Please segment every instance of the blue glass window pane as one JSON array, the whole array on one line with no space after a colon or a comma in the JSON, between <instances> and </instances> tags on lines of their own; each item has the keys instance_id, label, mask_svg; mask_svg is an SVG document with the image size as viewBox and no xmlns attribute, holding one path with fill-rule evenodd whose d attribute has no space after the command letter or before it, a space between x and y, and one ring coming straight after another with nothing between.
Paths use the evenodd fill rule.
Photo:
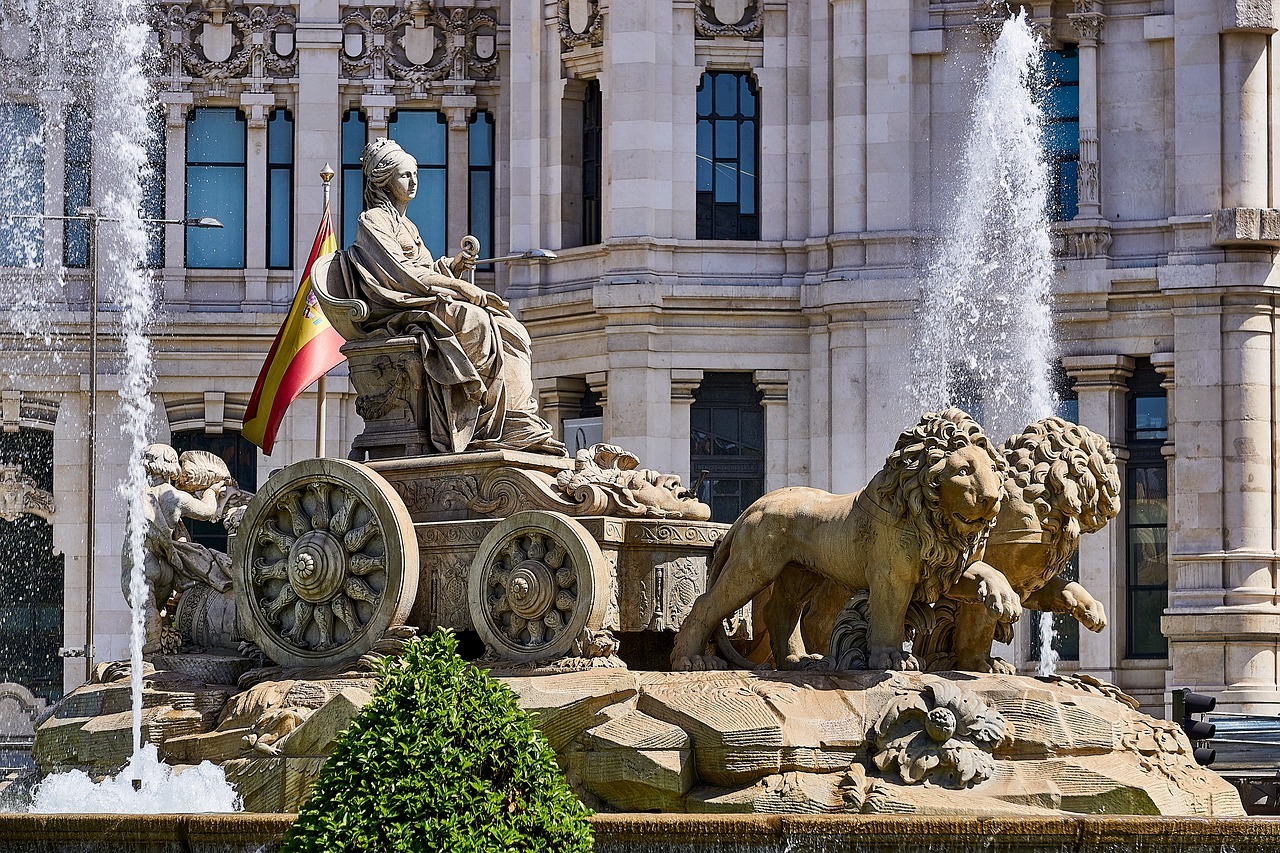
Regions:
<instances>
[{"instance_id":1,"label":"blue glass window pane","mask_svg":"<svg viewBox=\"0 0 1280 853\"><path fill-rule=\"evenodd\" d=\"M739 110L743 116L751 117L755 115L755 104L756 96L751 90L751 84L749 76L744 74L740 76L739 99Z\"/></svg>"},{"instance_id":2,"label":"blue glass window pane","mask_svg":"<svg viewBox=\"0 0 1280 853\"><path fill-rule=\"evenodd\" d=\"M715 122L715 158L720 159L737 159L738 124L734 121L722 121Z\"/></svg>"},{"instance_id":3,"label":"blue glass window pane","mask_svg":"<svg viewBox=\"0 0 1280 853\"><path fill-rule=\"evenodd\" d=\"M716 203L729 203L737 201L738 181L738 171L730 164L717 163L715 167L715 178L714 195Z\"/></svg>"},{"instance_id":4,"label":"blue glass window pane","mask_svg":"<svg viewBox=\"0 0 1280 853\"><path fill-rule=\"evenodd\" d=\"M187 266L194 268L243 268L245 261L245 169L241 166L205 166L195 165L187 167L187 217L213 216L225 225L222 229L186 228Z\"/></svg>"},{"instance_id":5,"label":"blue glass window pane","mask_svg":"<svg viewBox=\"0 0 1280 853\"><path fill-rule=\"evenodd\" d=\"M696 179L698 192L709 192L712 188L713 153L712 146L712 124L708 121L698 121L697 126L697 142Z\"/></svg>"},{"instance_id":6,"label":"blue glass window pane","mask_svg":"<svg viewBox=\"0 0 1280 853\"><path fill-rule=\"evenodd\" d=\"M1045 103L1045 113L1048 118L1078 118L1079 112L1079 88L1075 86L1059 86L1049 90Z\"/></svg>"},{"instance_id":7,"label":"blue glass window pane","mask_svg":"<svg viewBox=\"0 0 1280 853\"><path fill-rule=\"evenodd\" d=\"M396 112L396 116L389 126L389 137L395 141L415 158L420 167L433 165L444 166L447 162L447 130L442 112L432 110L418 111L403 110Z\"/></svg>"},{"instance_id":8,"label":"blue glass window pane","mask_svg":"<svg viewBox=\"0 0 1280 853\"><path fill-rule=\"evenodd\" d=\"M446 232L447 182L445 169L420 169L418 189L415 199L411 201L407 209L407 214L419 229L422 239L434 258L446 253Z\"/></svg>"},{"instance_id":9,"label":"blue glass window pane","mask_svg":"<svg viewBox=\"0 0 1280 853\"><path fill-rule=\"evenodd\" d=\"M284 110L276 109L272 114L268 127L268 163L272 165L286 165L293 163L293 122L288 112Z\"/></svg>"},{"instance_id":10,"label":"blue glass window pane","mask_svg":"<svg viewBox=\"0 0 1280 853\"><path fill-rule=\"evenodd\" d=\"M246 123L238 115L236 109L224 108L208 108L194 110L194 116L187 126L187 163L216 164L243 164L245 160Z\"/></svg>"},{"instance_id":11,"label":"blue glass window pane","mask_svg":"<svg viewBox=\"0 0 1280 853\"><path fill-rule=\"evenodd\" d=\"M1078 163L1074 161L1066 161L1061 163L1059 168L1060 180L1059 188L1060 210L1060 220L1073 219L1078 210Z\"/></svg>"},{"instance_id":12,"label":"blue glass window pane","mask_svg":"<svg viewBox=\"0 0 1280 853\"><path fill-rule=\"evenodd\" d=\"M291 213L292 177L287 169L272 169L269 176L268 266L274 268L289 268L291 259L292 217Z\"/></svg>"},{"instance_id":13,"label":"blue glass window pane","mask_svg":"<svg viewBox=\"0 0 1280 853\"><path fill-rule=\"evenodd\" d=\"M74 105L68 111L66 122L66 149L65 156L67 161L88 162L91 156L91 139L90 118L87 109L80 105Z\"/></svg>"},{"instance_id":14,"label":"blue glass window pane","mask_svg":"<svg viewBox=\"0 0 1280 853\"><path fill-rule=\"evenodd\" d=\"M1046 148L1055 152L1074 152L1078 150L1079 126L1077 122L1063 122L1059 123L1046 124L1044 131Z\"/></svg>"},{"instance_id":15,"label":"blue glass window pane","mask_svg":"<svg viewBox=\"0 0 1280 853\"><path fill-rule=\"evenodd\" d=\"M363 208L363 182L362 173L358 170L344 169L341 220L342 246L350 246L354 241L358 223L358 218Z\"/></svg>"},{"instance_id":16,"label":"blue glass window pane","mask_svg":"<svg viewBox=\"0 0 1280 853\"><path fill-rule=\"evenodd\" d=\"M712 112L712 89L708 84L706 75L705 74L698 88L696 101L697 107L697 114L699 118L710 116Z\"/></svg>"},{"instance_id":17,"label":"blue glass window pane","mask_svg":"<svg viewBox=\"0 0 1280 853\"><path fill-rule=\"evenodd\" d=\"M471 166L476 167L491 166L493 159L492 155L493 141L493 121L488 112L479 112L469 127L469 158Z\"/></svg>"},{"instance_id":18,"label":"blue glass window pane","mask_svg":"<svg viewBox=\"0 0 1280 853\"><path fill-rule=\"evenodd\" d=\"M739 203L741 215L754 215L756 211L755 196L756 192L755 187L755 177L743 173L740 178L740 198Z\"/></svg>"},{"instance_id":19,"label":"blue glass window pane","mask_svg":"<svg viewBox=\"0 0 1280 853\"><path fill-rule=\"evenodd\" d=\"M471 207L469 232L480 240L482 257L494 255L492 237L492 175L484 171L471 173L470 192Z\"/></svg>"},{"instance_id":20,"label":"blue glass window pane","mask_svg":"<svg viewBox=\"0 0 1280 853\"><path fill-rule=\"evenodd\" d=\"M367 131L365 122L357 110L350 110L344 115L342 129L342 155L344 165L358 164L359 159L366 142Z\"/></svg>"},{"instance_id":21,"label":"blue glass window pane","mask_svg":"<svg viewBox=\"0 0 1280 853\"><path fill-rule=\"evenodd\" d=\"M755 162L756 144L754 123L744 122L740 127L740 143L739 154L740 168L744 174L754 175L756 173Z\"/></svg>"},{"instance_id":22,"label":"blue glass window pane","mask_svg":"<svg viewBox=\"0 0 1280 853\"><path fill-rule=\"evenodd\" d=\"M731 73L721 73L714 76L715 94L714 108L717 114L724 116L737 114L737 91L739 75Z\"/></svg>"},{"instance_id":23,"label":"blue glass window pane","mask_svg":"<svg viewBox=\"0 0 1280 853\"><path fill-rule=\"evenodd\" d=\"M1078 52L1074 49L1069 51L1051 51L1045 53L1045 77L1051 84L1078 82L1079 78L1078 72L1079 68Z\"/></svg>"}]
</instances>

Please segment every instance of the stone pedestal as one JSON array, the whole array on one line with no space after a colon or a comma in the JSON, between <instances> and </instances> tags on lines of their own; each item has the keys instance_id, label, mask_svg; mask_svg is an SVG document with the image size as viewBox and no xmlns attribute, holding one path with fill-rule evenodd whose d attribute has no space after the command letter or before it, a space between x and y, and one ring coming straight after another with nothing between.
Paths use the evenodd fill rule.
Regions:
<instances>
[{"instance_id":1,"label":"stone pedestal","mask_svg":"<svg viewBox=\"0 0 1280 853\"><path fill-rule=\"evenodd\" d=\"M357 341L344 344L340 351L347 357L351 381L357 392L356 411L365 420L365 430L353 440L350 458L357 461L415 456L433 452L425 387L426 380L419 343L413 336Z\"/></svg>"}]
</instances>

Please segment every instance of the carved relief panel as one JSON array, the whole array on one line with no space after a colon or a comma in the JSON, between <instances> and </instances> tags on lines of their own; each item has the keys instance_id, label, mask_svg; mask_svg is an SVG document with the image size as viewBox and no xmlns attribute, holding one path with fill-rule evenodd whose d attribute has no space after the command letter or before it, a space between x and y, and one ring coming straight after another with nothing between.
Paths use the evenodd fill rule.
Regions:
<instances>
[{"instance_id":1,"label":"carved relief panel","mask_svg":"<svg viewBox=\"0 0 1280 853\"><path fill-rule=\"evenodd\" d=\"M243 81L251 91L261 91L272 78L290 78L297 74L296 31L297 13L290 7L234 6L222 0L203 0L190 4L174 4L158 7L156 25L168 76L176 79L188 76L205 82L211 96L226 96L232 81Z\"/></svg>"},{"instance_id":2,"label":"carved relief panel","mask_svg":"<svg viewBox=\"0 0 1280 853\"><path fill-rule=\"evenodd\" d=\"M563 50L571 50L581 45L600 46L603 41L603 23L598 0L558 0L558 26Z\"/></svg>"},{"instance_id":3,"label":"carved relief panel","mask_svg":"<svg viewBox=\"0 0 1280 853\"><path fill-rule=\"evenodd\" d=\"M415 94L424 94L430 84L443 81L494 80L498 74L497 20L486 12L474 9L443 9L423 0L413 0L403 7L352 8L342 17L343 45L340 57L344 75L351 78L370 78L411 84Z\"/></svg>"},{"instance_id":4,"label":"carved relief panel","mask_svg":"<svg viewBox=\"0 0 1280 853\"><path fill-rule=\"evenodd\" d=\"M695 21L697 34L702 37L731 36L750 38L759 38L763 32L762 0L699 0L695 7Z\"/></svg>"}]
</instances>

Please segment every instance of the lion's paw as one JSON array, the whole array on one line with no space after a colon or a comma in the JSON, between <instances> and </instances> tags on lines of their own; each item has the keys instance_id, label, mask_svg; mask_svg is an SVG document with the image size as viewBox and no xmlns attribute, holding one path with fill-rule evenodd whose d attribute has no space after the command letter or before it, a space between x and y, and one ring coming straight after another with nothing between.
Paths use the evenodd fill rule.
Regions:
<instances>
[{"instance_id":1,"label":"lion's paw","mask_svg":"<svg viewBox=\"0 0 1280 853\"><path fill-rule=\"evenodd\" d=\"M900 649L885 649L872 652L869 658L868 669L874 670L920 671L921 667L915 656Z\"/></svg>"},{"instance_id":2,"label":"lion's paw","mask_svg":"<svg viewBox=\"0 0 1280 853\"><path fill-rule=\"evenodd\" d=\"M1077 607L1072 614L1084 627L1095 633L1099 632L1108 625L1103 605L1096 600L1092 600L1088 603Z\"/></svg>"},{"instance_id":3,"label":"lion's paw","mask_svg":"<svg viewBox=\"0 0 1280 853\"><path fill-rule=\"evenodd\" d=\"M672 661L672 671L711 671L728 669L727 663L721 658L710 655L692 655L687 657L681 657Z\"/></svg>"},{"instance_id":4,"label":"lion's paw","mask_svg":"<svg viewBox=\"0 0 1280 853\"><path fill-rule=\"evenodd\" d=\"M955 663L955 670L969 672L1002 674L1011 675L1018 673L1016 667L1000 658L984 654L958 657Z\"/></svg>"}]
</instances>

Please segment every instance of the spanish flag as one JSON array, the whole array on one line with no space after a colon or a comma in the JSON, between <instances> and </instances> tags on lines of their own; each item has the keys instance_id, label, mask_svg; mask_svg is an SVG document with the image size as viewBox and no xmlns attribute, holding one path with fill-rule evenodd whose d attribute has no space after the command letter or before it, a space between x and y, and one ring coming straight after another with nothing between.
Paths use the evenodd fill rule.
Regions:
<instances>
[{"instance_id":1,"label":"spanish flag","mask_svg":"<svg viewBox=\"0 0 1280 853\"><path fill-rule=\"evenodd\" d=\"M322 222L309 256L297 294L265 360L246 411L241 435L271 455L278 428L288 406L302 391L344 359L338 348L345 342L327 320L312 290L311 271L317 259L337 249L329 207L326 203Z\"/></svg>"}]
</instances>

